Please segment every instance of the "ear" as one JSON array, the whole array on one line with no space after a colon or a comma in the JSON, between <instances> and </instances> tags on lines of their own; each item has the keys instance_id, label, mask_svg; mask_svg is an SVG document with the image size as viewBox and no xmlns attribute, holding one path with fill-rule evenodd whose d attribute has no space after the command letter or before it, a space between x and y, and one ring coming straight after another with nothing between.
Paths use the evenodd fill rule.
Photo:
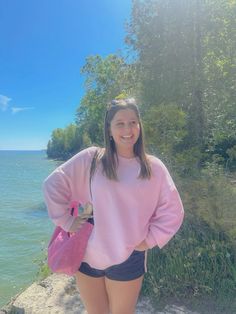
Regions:
<instances>
[{"instance_id":1,"label":"ear","mask_svg":"<svg viewBox=\"0 0 236 314\"><path fill-rule=\"evenodd\" d=\"M113 137L111 130L109 130L109 134L110 140L114 138Z\"/></svg>"}]
</instances>

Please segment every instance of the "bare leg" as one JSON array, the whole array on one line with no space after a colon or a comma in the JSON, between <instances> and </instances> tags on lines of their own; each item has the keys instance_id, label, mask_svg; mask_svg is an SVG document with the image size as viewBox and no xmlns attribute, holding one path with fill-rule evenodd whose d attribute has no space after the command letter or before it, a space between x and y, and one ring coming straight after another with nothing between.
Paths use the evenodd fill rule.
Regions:
<instances>
[{"instance_id":1,"label":"bare leg","mask_svg":"<svg viewBox=\"0 0 236 314\"><path fill-rule=\"evenodd\" d=\"M76 272L76 279L80 294L84 305L88 313L89 314L108 314L109 312L109 306L105 283L105 277L96 278L89 276L86 275L80 272Z\"/></svg>"},{"instance_id":2,"label":"bare leg","mask_svg":"<svg viewBox=\"0 0 236 314\"><path fill-rule=\"evenodd\" d=\"M138 278L130 281L119 281L111 280L107 278L105 278L105 283L109 300L109 302L112 314L134 314L136 305L141 288L143 279L144 276L142 276Z\"/></svg>"}]
</instances>

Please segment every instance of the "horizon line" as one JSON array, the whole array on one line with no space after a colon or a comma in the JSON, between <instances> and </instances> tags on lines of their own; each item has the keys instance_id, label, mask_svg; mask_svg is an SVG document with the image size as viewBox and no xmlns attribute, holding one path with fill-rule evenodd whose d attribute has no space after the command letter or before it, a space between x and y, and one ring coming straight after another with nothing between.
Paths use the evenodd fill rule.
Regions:
<instances>
[{"instance_id":1,"label":"horizon line","mask_svg":"<svg viewBox=\"0 0 236 314\"><path fill-rule=\"evenodd\" d=\"M41 148L43 149L0 149L0 151L44 151L48 150L45 148Z\"/></svg>"}]
</instances>

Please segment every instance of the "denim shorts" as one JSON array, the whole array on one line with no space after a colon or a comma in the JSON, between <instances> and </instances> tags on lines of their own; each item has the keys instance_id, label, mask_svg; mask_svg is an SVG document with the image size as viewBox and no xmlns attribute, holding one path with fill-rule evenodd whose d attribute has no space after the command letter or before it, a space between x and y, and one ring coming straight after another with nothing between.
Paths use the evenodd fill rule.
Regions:
<instances>
[{"instance_id":1,"label":"denim shorts","mask_svg":"<svg viewBox=\"0 0 236 314\"><path fill-rule=\"evenodd\" d=\"M145 251L138 251L134 250L127 260L119 264L111 266L103 270L96 269L91 267L88 263L82 262L82 263L79 269L80 272L89 276L97 278L105 276L106 277L112 280L123 281L127 281L136 279L143 275L145 272Z\"/></svg>"}]
</instances>

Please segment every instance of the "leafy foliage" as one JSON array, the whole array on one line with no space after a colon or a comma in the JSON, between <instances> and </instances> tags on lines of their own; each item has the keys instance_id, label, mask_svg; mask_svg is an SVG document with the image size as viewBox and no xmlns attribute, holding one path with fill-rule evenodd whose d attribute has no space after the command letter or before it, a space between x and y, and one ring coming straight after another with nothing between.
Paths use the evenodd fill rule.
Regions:
<instances>
[{"instance_id":1,"label":"leafy foliage","mask_svg":"<svg viewBox=\"0 0 236 314\"><path fill-rule=\"evenodd\" d=\"M66 159L73 156L75 153L79 151L81 147L80 142L81 142L77 127L73 124L70 124L69 126L64 129L59 129L61 128L56 129L52 132L52 136L50 141L48 142L47 153L49 158L62 159Z\"/></svg>"},{"instance_id":2,"label":"leafy foliage","mask_svg":"<svg viewBox=\"0 0 236 314\"><path fill-rule=\"evenodd\" d=\"M188 216L184 223L181 231L171 242L168 247L161 250L155 249L149 253L148 262L148 272L144 287L144 292L150 295L154 298L169 297L183 297L187 298L205 296L203 295L234 296L236 292L235 288L236 274L234 266L235 257L235 250L231 241L222 232L218 232L210 227L207 223L195 217Z\"/></svg>"}]
</instances>

